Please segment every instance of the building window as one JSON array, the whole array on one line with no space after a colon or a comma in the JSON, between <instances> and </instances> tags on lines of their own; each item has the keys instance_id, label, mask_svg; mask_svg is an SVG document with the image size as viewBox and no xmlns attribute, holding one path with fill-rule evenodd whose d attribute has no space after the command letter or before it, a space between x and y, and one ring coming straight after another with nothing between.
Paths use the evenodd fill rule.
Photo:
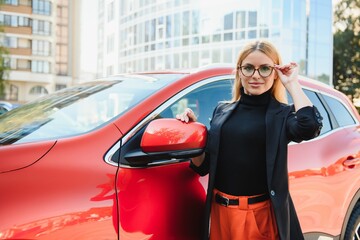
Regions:
<instances>
[{"instance_id":1,"label":"building window","mask_svg":"<svg viewBox=\"0 0 360 240\"><path fill-rule=\"evenodd\" d=\"M68 64L66 63L57 63L55 67L56 68L55 70L57 75L65 76L68 75Z\"/></svg>"},{"instance_id":2,"label":"building window","mask_svg":"<svg viewBox=\"0 0 360 240\"><path fill-rule=\"evenodd\" d=\"M224 30L232 30L233 28L233 13L231 13L226 15L225 14L224 21Z\"/></svg>"},{"instance_id":3,"label":"building window","mask_svg":"<svg viewBox=\"0 0 360 240\"><path fill-rule=\"evenodd\" d=\"M6 15L0 14L0 21L1 25L15 27L19 26L18 25L18 16L10 15Z\"/></svg>"},{"instance_id":4,"label":"building window","mask_svg":"<svg viewBox=\"0 0 360 240\"><path fill-rule=\"evenodd\" d=\"M192 25L192 34L198 34L200 32L199 28L200 20L199 11L192 11L192 21L191 19Z\"/></svg>"},{"instance_id":5,"label":"building window","mask_svg":"<svg viewBox=\"0 0 360 240\"><path fill-rule=\"evenodd\" d=\"M182 21L182 35L184 36L189 35L189 29L190 23L189 25L190 21L190 15L189 11L185 11L187 12L183 12Z\"/></svg>"},{"instance_id":6,"label":"building window","mask_svg":"<svg viewBox=\"0 0 360 240\"><path fill-rule=\"evenodd\" d=\"M48 92L46 88L42 86L36 86L32 88L31 87L30 94L31 95L43 95L48 94Z\"/></svg>"},{"instance_id":7,"label":"building window","mask_svg":"<svg viewBox=\"0 0 360 240\"><path fill-rule=\"evenodd\" d=\"M257 25L257 12L255 11L251 11L250 10L249 15L248 27L256 27Z\"/></svg>"},{"instance_id":8,"label":"building window","mask_svg":"<svg viewBox=\"0 0 360 240\"><path fill-rule=\"evenodd\" d=\"M31 47L31 40L22 38L18 39L18 47L21 48L30 49Z\"/></svg>"},{"instance_id":9,"label":"building window","mask_svg":"<svg viewBox=\"0 0 360 240\"><path fill-rule=\"evenodd\" d=\"M19 16L18 21L18 26L25 27L30 27L31 25L31 19L26 17Z\"/></svg>"},{"instance_id":10,"label":"building window","mask_svg":"<svg viewBox=\"0 0 360 240\"><path fill-rule=\"evenodd\" d=\"M51 2L47 0L33 0L32 9L33 13L37 14L46 15L51 15Z\"/></svg>"},{"instance_id":11,"label":"building window","mask_svg":"<svg viewBox=\"0 0 360 240\"><path fill-rule=\"evenodd\" d=\"M167 17L166 15L166 38L171 38L172 36L172 28L173 30L172 24L173 26L172 21L172 16L168 15Z\"/></svg>"},{"instance_id":12,"label":"building window","mask_svg":"<svg viewBox=\"0 0 360 240\"><path fill-rule=\"evenodd\" d=\"M19 88L16 86L12 84L10 86L9 96L9 100L12 101L17 101L18 99L19 92Z\"/></svg>"},{"instance_id":13,"label":"building window","mask_svg":"<svg viewBox=\"0 0 360 240\"><path fill-rule=\"evenodd\" d=\"M233 39L233 33L225 33L224 36L224 41L232 41Z\"/></svg>"},{"instance_id":14,"label":"building window","mask_svg":"<svg viewBox=\"0 0 360 240\"><path fill-rule=\"evenodd\" d=\"M111 21L114 20L114 11L115 13L114 5L114 1L112 1L112 2L108 4L108 17L107 19L109 23Z\"/></svg>"},{"instance_id":15,"label":"building window","mask_svg":"<svg viewBox=\"0 0 360 240\"><path fill-rule=\"evenodd\" d=\"M32 4L32 0L20 0L19 3L19 5L26 6L31 6Z\"/></svg>"},{"instance_id":16,"label":"building window","mask_svg":"<svg viewBox=\"0 0 360 240\"><path fill-rule=\"evenodd\" d=\"M107 37L107 53L110 53L114 51L114 34L111 34L111 35Z\"/></svg>"},{"instance_id":17,"label":"building window","mask_svg":"<svg viewBox=\"0 0 360 240\"><path fill-rule=\"evenodd\" d=\"M47 21L39 20L33 20L33 24L32 28L33 34L42 35L51 35L51 23Z\"/></svg>"},{"instance_id":18,"label":"building window","mask_svg":"<svg viewBox=\"0 0 360 240\"><path fill-rule=\"evenodd\" d=\"M109 76L113 75L113 66L108 66L107 69L107 76Z\"/></svg>"},{"instance_id":19,"label":"building window","mask_svg":"<svg viewBox=\"0 0 360 240\"><path fill-rule=\"evenodd\" d=\"M55 88L55 92L56 91L63 89L67 87L66 84L56 84Z\"/></svg>"},{"instance_id":20,"label":"building window","mask_svg":"<svg viewBox=\"0 0 360 240\"><path fill-rule=\"evenodd\" d=\"M68 46L64 44L57 44L56 47L56 62L59 63L66 63L68 60Z\"/></svg>"},{"instance_id":21,"label":"building window","mask_svg":"<svg viewBox=\"0 0 360 240\"><path fill-rule=\"evenodd\" d=\"M18 0L5 0L4 3L4 4L13 5L18 5Z\"/></svg>"},{"instance_id":22,"label":"building window","mask_svg":"<svg viewBox=\"0 0 360 240\"><path fill-rule=\"evenodd\" d=\"M3 58L2 65L3 63L3 67L7 68L11 68L11 59L9 58Z\"/></svg>"},{"instance_id":23,"label":"building window","mask_svg":"<svg viewBox=\"0 0 360 240\"><path fill-rule=\"evenodd\" d=\"M5 58L4 57L3 62L4 67L11 69L16 69L16 65L17 63L15 58Z\"/></svg>"},{"instance_id":24,"label":"building window","mask_svg":"<svg viewBox=\"0 0 360 240\"><path fill-rule=\"evenodd\" d=\"M215 63L220 63L221 61L221 53L219 49L213 49L212 52L212 62Z\"/></svg>"},{"instance_id":25,"label":"building window","mask_svg":"<svg viewBox=\"0 0 360 240\"><path fill-rule=\"evenodd\" d=\"M0 14L0 24L2 25L14 27L20 27L18 26L25 27L30 27L31 25L31 19L26 17L19 16L9 15Z\"/></svg>"},{"instance_id":26,"label":"building window","mask_svg":"<svg viewBox=\"0 0 360 240\"><path fill-rule=\"evenodd\" d=\"M4 41L4 46L8 48L17 48L18 44L17 43L17 37L13 37L5 36Z\"/></svg>"},{"instance_id":27,"label":"building window","mask_svg":"<svg viewBox=\"0 0 360 240\"><path fill-rule=\"evenodd\" d=\"M51 50L51 45L49 41L39 40L33 40L32 45L32 53L33 55L46 56L50 56Z\"/></svg>"},{"instance_id":28,"label":"building window","mask_svg":"<svg viewBox=\"0 0 360 240\"><path fill-rule=\"evenodd\" d=\"M31 62L31 71L37 73L49 73L50 71L50 63L46 61L35 61L35 60Z\"/></svg>"},{"instance_id":29,"label":"building window","mask_svg":"<svg viewBox=\"0 0 360 240\"><path fill-rule=\"evenodd\" d=\"M256 30L251 30L249 31L248 32L248 39L253 39L257 38L257 34Z\"/></svg>"},{"instance_id":30,"label":"building window","mask_svg":"<svg viewBox=\"0 0 360 240\"><path fill-rule=\"evenodd\" d=\"M260 32L260 38L268 38L269 36L269 30L267 29L261 29Z\"/></svg>"},{"instance_id":31,"label":"building window","mask_svg":"<svg viewBox=\"0 0 360 240\"><path fill-rule=\"evenodd\" d=\"M179 24L181 20L180 15L180 13L176 13L174 16L174 25L173 23L174 29L174 35L175 37L179 37L180 35L180 24Z\"/></svg>"},{"instance_id":32,"label":"building window","mask_svg":"<svg viewBox=\"0 0 360 240\"><path fill-rule=\"evenodd\" d=\"M17 62L17 69L20 70L30 70L31 68L31 62L30 60L22 59L18 59Z\"/></svg>"},{"instance_id":33,"label":"building window","mask_svg":"<svg viewBox=\"0 0 360 240\"><path fill-rule=\"evenodd\" d=\"M219 34L213 34L212 41L215 42L220 42L221 40L221 35Z\"/></svg>"},{"instance_id":34,"label":"building window","mask_svg":"<svg viewBox=\"0 0 360 240\"><path fill-rule=\"evenodd\" d=\"M236 28L239 29L245 28L245 22L246 20L245 15L245 11L238 11L236 14Z\"/></svg>"},{"instance_id":35,"label":"building window","mask_svg":"<svg viewBox=\"0 0 360 240\"><path fill-rule=\"evenodd\" d=\"M57 8L57 17L61 19L62 21L66 21L68 17L68 7L62 5L58 5Z\"/></svg>"}]
</instances>

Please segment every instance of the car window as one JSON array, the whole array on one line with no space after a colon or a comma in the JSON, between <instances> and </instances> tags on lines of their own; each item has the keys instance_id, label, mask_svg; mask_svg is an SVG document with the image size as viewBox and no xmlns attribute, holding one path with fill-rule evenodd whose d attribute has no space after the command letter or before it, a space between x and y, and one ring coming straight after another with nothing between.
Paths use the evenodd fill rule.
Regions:
<instances>
[{"instance_id":1,"label":"car window","mask_svg":"<svg viewBox=\"0 0 360 240\"><path fill-rule=\"evenodd\" d=\"M306 89L304 89L305 94L306 94L313 104L318 109L320 113L323 118L323 126L321 130L320 135L321 135L330 131L332 128L330 120L329 115L322 103L316 93L310 90ZM288 93L288 103L292 105L293 101L290 95Z\"/></svg>"},{"instance_id":2,"label":"car window","mask_svg":"<svg viewBox=\"0 0 360 240\"><path fill-rule=\"evenodd\" d=\"M8 111L5 107L1 106L0 107L0 115L6 113Z\"/></svg>"},{"instance_id":3,"label":"car window","mask_svg":"<svg viewBox=\"0 0 360 240\"><path fill-rule=\"evenodd\" d=\"M165 118L174 118L177 114L181 113L188 107L192 109L197 116L197 120L205 125L209 128L210 126L210 122L214 109L217 105L219 101L226 101L231 100L232 81L228 79L214 82L201 86L187 94L160 113L160 117Z\"/></svg>"},{"instance_id":4,"label":"car window","mask_svg":"<svg viewBox=\"0 0 360 240\"><path fill-rule=\"evenodd\" d=\"M323 104L320 100L316 93L310 90L305 89L304 91L305 93L309 98L313 104L318 109L320 113L323 118L322 123L323 121L323 126L321 130L320 135L321 135L330 131L332 128L328 112L326 110Z\"/></svg>"},{"instance_id":5,"label":"car window","mask_svg":"<svg viewBox=\"0 0 360 240\"><path fill-rule=\"evenodd\" d=\"M123 76L115 80L93 81L62 90L49 95L45 96L11 111L11 114L4 114L0 116L0 145L29 142L43 140L53 139L77 135L90 131L114 119L127 111L144 99L168 84L183 76L182 74L163 74L162 79L156 75L140 76L132 75L128 77Z\"/></svg>"},{"instance_id":6,"label":"car window","mask_svg":"<svg viewBox=\"0 0 360 240\"><path fill-rule=\"evenodd\" d=\"M343 104L338 100L329 96L325 95L323 95L324 98L329 107L333 113L340 128L341 127L351 125L356 123L353 117L352 116Z\"/></svg>"}]
</instances>

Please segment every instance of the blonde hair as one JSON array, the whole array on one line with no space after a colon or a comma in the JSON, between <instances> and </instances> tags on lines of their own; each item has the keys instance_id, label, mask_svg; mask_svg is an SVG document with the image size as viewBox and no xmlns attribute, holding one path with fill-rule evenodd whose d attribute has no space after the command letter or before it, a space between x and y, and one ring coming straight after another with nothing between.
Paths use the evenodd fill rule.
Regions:
<instances>
[{"instance_id":1,"label":"blonde hair","mask_svg":"<svg viewBox=\"0 0 360 240\"><path fill-rule=\"evenodd\" d=\"M281 58L277 50L271 43L264 40L260 40L258 41L252 42L244 46L242 50L239 55L236 65L236 69L237 69L235 77L235 81L233 86L232 95L232 102L239 101L241 94L240 90L242 86L239 72L238 70L241 65L243 60L250 54L255 51L260 51L266 55L273 60L274 64L281 65ZM278 75L279 74L275 74L274 82L271 90L272 96L280 102L287 103L286 91Z\"/></svg>"}]
</instances>

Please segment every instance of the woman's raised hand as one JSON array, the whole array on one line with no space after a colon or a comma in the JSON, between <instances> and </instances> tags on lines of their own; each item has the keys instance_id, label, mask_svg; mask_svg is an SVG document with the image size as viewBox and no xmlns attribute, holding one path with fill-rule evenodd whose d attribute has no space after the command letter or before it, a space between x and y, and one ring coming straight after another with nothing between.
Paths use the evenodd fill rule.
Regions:
<instances>
[{"instance_id":1,"label":"woman's raised hand","mask_svg":"<svg viewBox=\"0 0 360 240\"><path fill-rule=\"evenodd\" d=\"M291 62L291 63L283 65L275 65L274 68L279 76L279 77L281 81L284 84L285 88L287 84L292 82L296 82L297 81L299 68L297 64L295 62Z\"/></svg>"},{"instance_id":2,"label":"woman's raised hand","mask_svg":"<svg viewBox=\"0 0 360 240\"><path fill-rule=\"evenodd\" d=\"M186 108L184 112L180 114L177 114L176 117L177 119L187 123L190 121L196 121L197 119L197 118L194 113L190 108Z\"/></svg>"}]
</instances>

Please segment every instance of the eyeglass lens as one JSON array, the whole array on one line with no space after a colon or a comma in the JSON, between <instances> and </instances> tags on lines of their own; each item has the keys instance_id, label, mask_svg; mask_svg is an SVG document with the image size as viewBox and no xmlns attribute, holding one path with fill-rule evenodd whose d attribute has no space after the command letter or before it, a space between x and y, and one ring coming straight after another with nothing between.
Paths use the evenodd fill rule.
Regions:
<instances>
[{"instance_id":1,"label":"eyeglass lens","mask_svg":"<svg viewBox=\"0 0 360 240\"><path fill-rule=\"evenodd\" d=\"M245 65L240 67L242 74L247 77L251 77L255 72L257 70L260 76L265 77L267 77L272 73L273 69L271 66L266 65L262 65L257 69L252 65Z\"/></svg>"}]
</instances>

